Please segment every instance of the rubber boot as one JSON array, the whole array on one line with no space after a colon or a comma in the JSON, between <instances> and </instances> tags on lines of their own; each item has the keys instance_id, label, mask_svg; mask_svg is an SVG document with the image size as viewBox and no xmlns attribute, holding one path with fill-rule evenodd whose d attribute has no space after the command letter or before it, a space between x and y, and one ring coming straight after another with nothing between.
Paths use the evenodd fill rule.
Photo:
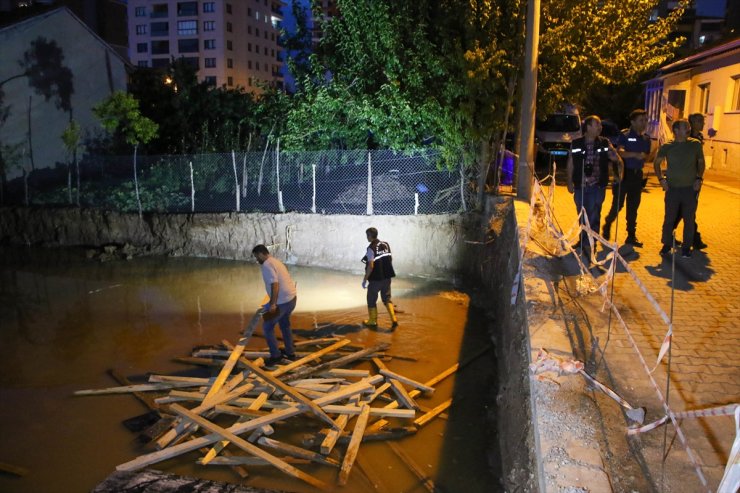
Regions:
<instances>
[{"instance_id":1,"label":"rubber boot","mask_svg":"<svg viewBox=\"0 0 740 493\"><path fill-rule=\"evenodd\" d=\"M377 307L368 307L368 309L369 319L362 322L363 326L375 328L377 327L377 316L378 312Z\"/></svg>"},{"instance_id":2,"label":"rubber boot","mask_svg":"<svg viewBox=\"0 0 740 493\"><path fill-rule=\"evenodd\" d=\"M394 329L398 327L398 321L395 312L394 306L392 302L389 302L384 304L390 316L392 323L391 328Z\"/></svg>"}]
</instances>

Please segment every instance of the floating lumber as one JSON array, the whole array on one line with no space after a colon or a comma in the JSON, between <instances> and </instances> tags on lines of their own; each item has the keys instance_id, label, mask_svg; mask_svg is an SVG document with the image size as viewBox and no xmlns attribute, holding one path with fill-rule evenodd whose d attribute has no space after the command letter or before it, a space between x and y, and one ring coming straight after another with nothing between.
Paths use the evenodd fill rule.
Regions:
<instances>
[{"instance_id":1,"label":"floating lumber","mask_svg":"<svg viewBox=\"0 0 740 493\"><path fill-rule=\"evenodd\" d=\"M159 412L159 405L155 403L151 396L138 392L134 392L133 395L148 408L153 411ZM129 379L115 369L109 369L108 371L109 375L121 385L132 385Z\"/></svg>"},{"instance_id":2,"label":"floating lumber","mask_svg":"<svg viewBox=\"0 0 740 493\"><path fill-rule=\"evenodd\" d=\"M274 386L281 391L292 398L297 402L302 404L308 408L310 412L330 426L335 427L334 421L318 406L295 389L279 380L268 372L258 367L252 363L244 361L249 370L269 384Z\"/></svg>"},{"instance_id":3,"label":"floating lumber","mask_svg":"<svg viewBox=\"0 0 740 493\"><path fill-rule=\"evenodd\" d=\"M400 446L392 442L388 442L388 445L393 451L407 466L422 483L427 490L431 493L435 491L434 481L426 475L423 469L404 452Z\"/></svg>"},{"instance_id":4,"label":"floating lumber","mask_svg":"<svg viewBox=\"0 0 740 493\"><path fill-rule=\"evenodd\" d=\"M342 463L338 480L338 484L342 486L346 484L357 454L368 421L370 409L369 405L361 405L362 410L359 415L353 431L352 436Z\"/></svg>"},{"instance_id":5,"label":"floating lumber","mask_svg":"<svg viewBox=\"0 0 740 493\"><path fill-rule=\"evenodd\" d=\"M369 376L369 370L342 369L338 368L333 368L324 373L319 375L324 375L340 377L356 377L363 378Z\"/></svg>"},{"instance_id":6,"label":"floating lumber","mask_svg":"<svg viewBox=\"0 0 740 493\"><path fill-rule=\"evenodd\" d=\"M378 372L391 379L399 381L416 389L421 391L422 393L430 395L434 393L434 388L416 381L414 380L384 368Z\"/></svg>"},{"instance_id":7,"label":"floating lumber","mask_svg":"<svg viewBox=\"0 0 740 493\"><path fill-rule=\"evenodd\" d=\"M335 429L328 430L326 436L320 446L320 452L325 455L329 455L336 444L337 440L347 424L349 420L349 414L341 414L335 421L336 425Z\"/></svg>"},{"instance_id":8,"label":"floating lumber","mask_svg":"<svg viewBox=\"0 0 740 493\"><path fill-rule=\"evenodd\" d=\"M202 458L196 460L196 463L200 465L238 466L248 466L252 467L257 466L272 466L271 463L262 458L250 456L245 456L233 455L226 457L217 457L207 463L203 462ZM306 459L300 459L295 457L286 456L278 458L285 463L303 465L312 463L311 461Z\"/></svg>"},{"instance_id":9,"label":"floating lumber","mask_svg":"<svg viewBox=\"0 0 740 493\"><path fill-rule=\"evenodd\" d=\"M0 462L0 472L9 474L20 477L26 476L29 472L29 470L23 467L13 465L8 463Z\"/></svg>"},{"instance_id":10,"label":"floating lumber","mask_svg":"<svg viewBox=\"0 0 740 493\"><path fill-rule=\"evenodd\" d=\"M134 393L150 391L158 391L169 390L174 388L191 387L201 385L185 382L170 382L168 383L155 383L137 384L105 388L80 390L74 392L73 394L77 396L101 395L110 394L115 394Z\"/></svg>"},{"instance_id":11,"label":"floating lumber","mask_svg":"<svg viewBox=\"0 0 740 493\"><path fill-rule=\"evenodd\" d=\"M206 419L183 408L177 404L172 404L171 409L181 416L190 420L204 428L228 440L238 447L254 456L262 458L280 470L288 474L304 481L322 490L329 490L328 484L298 469L276 457L266 452L229 431L213 423Z\"/></svg>"},{"instance_id":12,"label":"floating lumber","mask_svg":"<svg viewBox=\"0 0 740 493\"><path fill-rule=\"evenodd\" d=\"M299 379L311 374L330 369L350 363L367 356L383 350L388 347L388 344L383 343L372 347L343 356L335 360L312 367L308 367L300 370L284 378L287 382Z\"/></svg>"},{"instance_id":13,"label":"floating lumber","mask_svg":"<svg viewBox=\"0 0 740 493\"><path fill-rule=\"evenodd\" d=\"M229 440L223 440L216 443L206 454L202 459L202 464L208 464L213 459L229 444ZM268 393L261 393L247 409L249 412L261 412L264 416L266 413L259 411L266 401L268 396ZM238 422L244 422L252 418L242 414ZM263 432L268 430L262 429Z\"/></svg>"},{"instance_id":14,"label":"floating lumber","mask_svg":"<svg viewBox=\"0 0 740 493\"><path fill-rule=\"evenodd\" d=\"M418 405L408 393L400 382L394 378L386 376L391 388L397 396L399 402L404 405L404 407L411 409L419 409ZM380 372L387 371L387 369L383 362L377 358L373 358L372 361L378 368Z\"/></svg>"},{"instance_id":15,"label":"floating lumber","mask_svg":"<svg viewBox=\"0 0 740 493\"><path fill-rule=\"evenodd\" d=\"M179 363L189 364L198 366L211 367L219 367L223 364L223 360L219 360L211 358L187 357L176 357L171 360Z\"/></svg>"},{"instance_id":16,"label":"floating lumber","mask_svg":"<svg viewBox=\"0 0 740 493\"><path fill-rule=\"evenodd\" d=\"M324 455L292 445L288 444L272 439L266 437L262 437L258 441L259 444L273 449L294 457L308 460L314 462L334 467L338 467L340 466L339 462L334 459L326 457Z\"/></svg>"},{"instance_id":17,"label":"floating lumber","mask_svg":"<svg viewBox=\"0 0 740 493\"><path fill-rule=\"evenodd\" d=\"M143 455L135 459L117 466L117 470L137 470L155 463L175 457L215 442L221 439L221 435L212 433L187 442L179 443L168 448ZM268 415L242 423L236 423L226 430L236 435L251 431L260 427L304 413L305 409L297 407L291 407L286 409L273 412ZM358 393L370 392L374 389L373 385L382 380L381 374L358 382L314 401L318 405L322 406L328 404L333 403Z\"/></svg>"},{"instance_id":18,"label":"floating lumber","mask_svg":"<svg viewBox=\"0 0 740 493\"><path fill-rule=\"evenodd\" d=\"M313 346L317 346L325 344L328 344L336 342L340 340L338 337L327 337L329 338L312 339L308 339L303 341L295 342L294 345L296 347Z\"/></svg>"},{"instance_id":19,"label":"floating lumber","mask_svg":"<svg viewBox=\"0 0 740 493\"><path fill-rule=\"evenodd\" d=\"M287 365L282 366L272 372L273 376L278 377L295 369L341 348L351 342L347 339L343 339L329 346L299 359ZM286 379L286 382L299 379L300 377L296 378Z\"/></svg>"},{"instance_id":20,"label":"floating lumber","mask_svg":"<svg viewBox=\"0 0 740 493\"><path fill-rule=\"evenodd\" d=\"M449 408L452 402L452 399L448 399L448 400L437 406L414 421L414 426L421 427Z\"/></svg>"}]
</instances>

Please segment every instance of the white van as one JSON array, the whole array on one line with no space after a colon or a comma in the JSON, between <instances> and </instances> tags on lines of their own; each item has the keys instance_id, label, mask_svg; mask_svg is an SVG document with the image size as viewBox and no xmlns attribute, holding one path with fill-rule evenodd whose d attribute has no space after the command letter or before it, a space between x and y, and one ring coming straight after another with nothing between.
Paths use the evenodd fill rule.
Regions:
<instances>
[{"instance_id":1,"label":"white van","mask_svg":"<svg viewBox=\"0 0 740 493\"><path fill-rule=\"evenodd\" d=\"M548 115L544 121L538 120L535 127L535 142L537 151L536 162L541 166L547 166L549 171L551 169L550 164L555 161L560 168L565 162L573 140L582 136L580 116L576 113L556 113Z\"/></svg>"}]
</instances>

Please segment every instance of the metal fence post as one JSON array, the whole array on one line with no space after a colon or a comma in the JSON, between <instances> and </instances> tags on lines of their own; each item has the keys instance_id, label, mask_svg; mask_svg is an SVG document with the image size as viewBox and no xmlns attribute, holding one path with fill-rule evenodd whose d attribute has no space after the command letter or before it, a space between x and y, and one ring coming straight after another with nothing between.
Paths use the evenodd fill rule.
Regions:
<instances>
[{"instance_id":1,"label":"metal fence post","mask_svg":"<svg viewBox=\"0 0 740 493\"><path fill-rule=\"evenodd\" d=\"M373 215L373 203L372 180L372 165L371 154L372 153L368 152L368 165L367 188L367 200L366 215Z\"/></svg>"},{"instance_id":2,"label":"metal fence post","mask_svg":"<svg viewBox=\"0 0 740 493\"><path fill-rule=\"evenodd\" d=\"M461 160L460 165L460 196L462 207L462 209L465 213L467 210L467 208L465 200L464 189L464 162L465 161Z\"/></svg>"},{"instance_id":3,"label":"metal fence post","mask_svg":"<svg viewBox=\"0 0 740 493\"><path fill-rule=\"evenodd\" d=\"M316 213L316 164L312 164L312 207L311 209L312 213Z\"/></svg>"},{"instance_id":4,"label":"metal fence post","mask_svg":"<svg viewBox=\"0 0 740 493\"><path fill-rule=\"evenodd\" d=\"M190 174L191 196L191 212L195 212L195 198L194 177L194 171L192 161L189 161Z\"/></svg>"},{"instance_id":5,"label":"metal fence post","mask_svg":"<svg viewBox=\"0 0 740 493\"><path fill-rule=\"evenodd\" d=\"M417 192L415 192L414 197L415 195L414 215L418 215L419 203L419 193Z\"/></svg>"},{"instance_id":6,"label":"metal fence post","mask_svg":"<svg viewBox=\"0 0 740 493\"><path fill-rule=\"evenodd\" d=\"M279 136L277 140L276 151L276 174L278 202L279 211L282 213L285 211L280 183L280 140Z\"/></svg>"},{"instance_id":7,"label":"metal fence post","mask_svg":"<svg viewBox=\"0 0 740 493\"><path fill-rule=\"evenodd\" d=\"M236 211L240 211L240 196L238 176L235 158L235 153L233 149L231 153L232 155L232 163L234 178L235 189L236 207Z\"/></svg>"}]
</instances>

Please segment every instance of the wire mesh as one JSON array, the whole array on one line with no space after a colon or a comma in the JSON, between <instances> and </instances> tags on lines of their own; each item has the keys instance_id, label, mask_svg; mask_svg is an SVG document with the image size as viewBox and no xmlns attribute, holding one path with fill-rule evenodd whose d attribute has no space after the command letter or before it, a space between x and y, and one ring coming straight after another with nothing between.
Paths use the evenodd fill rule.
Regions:
<instances>
[{"instance_id":1,"label":"wire mesh","mask_svg":"<svg viewBox=\"0 0 740 493\"><path fill-rule=\"evenodd\" d=\"M132 156L111 156L85 155L79 163L31 171L4 182L2 200L5 205L78 206L125 212L137 212L140 204L143 212L270 212L290 212L363 215L367 214L398 215L455 213L465 210L472 194L462 161L452 164L444 163L436 151L430 150L409 155L385 150L336 150L301 152L278 152L273 148L255 152L234 152L215 154L149 156L138 155L135 164Z\"/></svg>"}]
</instances>

